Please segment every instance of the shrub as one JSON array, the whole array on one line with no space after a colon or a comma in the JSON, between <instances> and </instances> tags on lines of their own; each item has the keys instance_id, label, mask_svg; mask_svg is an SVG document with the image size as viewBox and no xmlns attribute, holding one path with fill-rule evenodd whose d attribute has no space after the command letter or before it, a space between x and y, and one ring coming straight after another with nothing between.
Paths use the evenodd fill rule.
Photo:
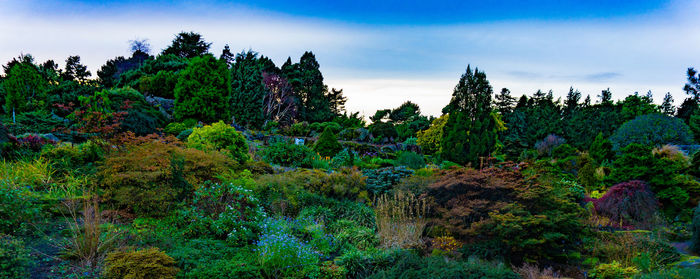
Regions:
<instances>
[{"instance_id":1,"label":"shrub","mask_svg":"<svg viewBox=\"0 0 700 279\"><path fill-rule=\"evenodd\" d=\"M565 143L564 139L554 134L550 134L540 141L535 144L535 148L540 156L552 156L552 153L555 148Z\"/></svg>"},{"instance_id":2,"label":"shrub","mask_svg":"<svg viewBox=\"0 0 700 279\"><path fill-rule=\"evenodd\" d=\"M627 182L619 183L612 187L600 198L593 201L597 213L609 218L611 226L623 228L628 228L630 227L648 229L654 225L655 215L658 209L658 203L648 185L642 181L635 180Z\"/></svg>"},{"instance_id":3,"label":"shrub","mask_svg":"<svg viewBox=\"0 0 700 279\"><path fill-rule=\"evenodd\" d=\"M415 172L402 166L399 167L390 167L373 170L371 169L363 170L363 175L367 177L366 184L367 182L367 190L371 193L375 195L379 195L388 192L392 186L398 184L402 178L407 177Z\"/></svg>"},{"instance_id":4,"label":"shrub","mask_svg":"<svg viewBox=\"0 0 700 279\"><path fill-rule=\"evenodd\" d=\"M595 268L591 273L591 278L602 279L622 279L629 278L639 273L639 270L634 267L624 267L620 265L620 263L613 261L612 263L606 264L601 264L595 267Z\"/></svg>"},{"instance_id":5,"label":"shrub","mask_svg":"<svg viewBox=\"0 0 700 279\"><path fill-rule=\"evenodd\" d=\"M175 278L179 270L175 265L174 259L157 248L148 248L148 249L125 251L117 251L108 254L105 263L104 276L107 278L121 279L122 278L132 278L136 279L141 278Z\"/></svg>"},{"instance_id":6,"label":"shrub","mask_svg":"<svg viewBox=\"0 0 700 279\"><path fill-rule=\"evenodd\" d=\"M346 148L344 148L344 149L336 154L331 160L331 164L330 164L333 168L348 167L352 167L354 164L355 159L355 155L353 152Z\"/></svg>"},{"instance_id":7,"label":"shrub","mask_svg":"<svg viewBox=\"0 0 700 279\"><path fill-rule=\"evenodd\" d=\"M342 148L331 128L326 127L323 132L319 137L315 144L313 150L323 157L332 157L342 149Z\"/></svg>"},{"instance_id":8,"label":"shrub","mask_svg":"<svg viewBox=\"0 0 700 279\"><path fill-rule=\"evenodd\" d=\"M30 269L32 265L29 252L25 247L23 242L14 238L14 237L0 233L0 278L30 278Z\"/></svg>"},{"instance_id":9,"label":"shrub","mask_svg":"<svg viewBox=\"0 0 700 279\"><path fill-rule=\"evenodd\" d=\"M391 196L387 195L378 197L375 201L375 211L377 227L377 232L383 247L396 248L400 248L419 247L422 243L421 238L424 229L427 223L427 216L428 206L425 200L417 198L411 194L397 193Z\"/></svg>"},{"instance_id":10,"label":"shrub","mask_svg":"<svg viewBox=\"0 0 700 279\"><path fill-rule=\"evenodd\" d=\"M319 133L323 132L327 129L329 129L335 134L339 133L343 128L342 127L339 123L333 122L316 122L309 125L310 129L310 130Z\"/></svg>"},{"instance_id":11,"label":"shrub","mask_svg":"<svg viewBox=\"0 0 700 279\"><path fill-rule=\"evenodd\" d=\"M261 227L263 231L258 242L257 241L255 250L258 255L258 261L264 275L269 278L278 278L285 277L289 278L314 277L318 275L319 271L318 264L320 260L320 253L316 251L310 246L292 235L290 229L287 225L285 220L271 219L264 221Z\"/></svg>"},{"instance_id":12,"label":"shrub","mask_svg":"<svg viewBox=\"0 0 700 279\"><path fill-rule=\"evenodd\" d=\"M294 136L299 136L303 137L308 136L311 130L309 126L308 122L298 122L300 123L295 123L291 125L290 126L285 132L287 135Z\"/></svg>"},{"instance_id":13,"label":"shrub","mask_svg":"<svg viewBox=\"0 0 700 279\"><path fill-rule=\"evenodd\" d=\"M297 145L281 140L276 140L260 151L260 154L264 160L268 163L291 167L312 167L312 162L317 156L312 149L304 145Z\"/></svg>"},{"instance_id":14,"label":"shrub","mask_svg":"<svg viewBox=\"0 0 700 279\"><path fill-rule=\"evenodd\" d=\"M666 269L646 274L640 274L633 278L642 279L670 279L689 278L687 279L694 278L700 278L700 271L696 268L677 268L672 268Z\"/></svg>"},{"instance_id":15,"label":"shrub","mask_svg":"<svg viewBox=\"0 0 700 279\"><path fill-rule=\"evenodd\" d=\"M195 57L190 60L188 66L178 74L178 81L174 90L175 97L174 110L174 118L180 120L192 118L207 122L212 122L221 119L227 119L227 114L231 97L230 80L230 74L226 63L221 60L218 60L211 55L207 55Z\"/></svg>"},{"instance_id":16,"label":"shrub","mask_svg":"<svg viewBox=\"0 0 700 279\"><path fill-rule=\"evenodd\" d=\"M234 163L229 157L217 152L207 152L189 148L183 148L179 141L171 137L165 138L141 137L127 144L121 149L107 156L102 166L98 168L97 174L101 188L105 191L104 198L122 209L130 209L139 215L145 215L156 216L165 214L170 206L175 202L191 195L194 190L192 186L200 184L207 180L214 180L215 176L233 167Z\"/></svg>"},{"instance_id":17,"label":"shrub","mask_svg":"<svg viewBox=\"0 0 700 279\"><path fill-rule=\"evenodd\" d=\"M377 139L390 140L397 138L398 136L396 129L392 123L381 122L377 122L372 124L368 127L371 134Z\"/></svg>"},{"instance_id":18,"label":"shrub","mask_svg":"<svg viewBox=\"0 0 700 279\"><path fill-rule=\"evenodd\" d=\"M365 227L356 225L353 221L344 219L334 223L334 229L337 233L335 234L337 241L343 245L349 245L355 249L364 250L370 249L376 247L379 243L379 239L372 228Z\"/></svg>"},{"instance_id":19,"label":"shrub","mask_svg":"<svg viewBox=\"0 0 700 279\"><path fill-rule=\"evenodd\" d=\"M604 262L617 262L623 266L637 266L645 271L662 269L680 260L681 256L675 247L651 234L649 231L619 231L614 233L604 232L599 232L592 246L591 254L594 255Z\"/></svg>"},{"instance_id":20,"label":"shrub","mask_svg":"<svg viewBox=\"0 0 700 279\"><path fill-rule=\"evenodd\" d=\"M392 259L385 269L380 270L367 278L408 278L413 279L428 278L445 279L449 278L482 279L512 279L519 278L519 276L503 265L496 265L490 264L473 259L466 261L459 261L447 260L442 257L429 257L423 258L412 253L403 253L400 257L396 257Z\"/></svg>"},{"instance_id":21,"label":"shrub","mask_svg":"<svg viewBox=\"0 0 700 279\"><path fill-rule=\"evenodd\" d=\"M560 159L578 155L578 151L572 146L568 144L565 143L555 147L551 152L553 158L558 158Z\"/></svg>"},{"instance_id":22,"label":"shrub","mask_svg":"<svg viewBox=\"0 0 700 279\"><path fill-rule=\"evenodd\" d=\"M104 151L105 142L89 140L89 141L76 145L70 144L62 144L43 149L41 153L41 157L45 158L58 168L65 172L69 172L84 167L90 167L94 164L103 159L105 155L105 149Z\"/></svg>"},{"instance_id":23,"label":"shrub","mask_svg":"<svg viewBox=\"0 0 700 279\"><path fill-rule=\"evenodd\" d=\"M190 279L205 278L228 278L232 279L243 278L248 279L261 278L260 267L257 265L256 256L248 247L244 248L232 248L223 241L207 239L193 239L177 245L173 250L167 253L173 258L181 271L178 275L178 278L186 278Z\"/></svg>"},{"instance_id":24,"label":"shrub","mask_svg":"<svg viewBox=\"0 0 700 279\"><path fill-rule=\"evenodd\" d=\"M448 119L448 115L444 114L438 118L434 119L428 129L421 131L417 132L417 143L426 154L434 154L440 152L440 144L442 140L443 132L444 127Z\"/></svg>"},{"instance_id":25,"label":"shrub","mask_svg":"<svg viewBox=\"0 0 700 279\"><path fill-rule=\"evenodd\" d=\"M248 154L248 146L245 137L233 127L224 123L223 121L219 121L219 122L199 128L194 128L187 141L187 146L193 148L206 151L211 150L219 150L225 152L235 160L240 163L247 161L249 157Z\"/></svg>"},{"instance_id":26,"label":"shrub","mask_svg":"<svg viewBox=\"0 0 700 279\"><path fill-rule=\"evenodd\" d=\"M63 248L62 255L67 258L77 261L81 267L92 269L96 268L98 263L104 259L105 254L115 243L117 234L105 231L103 226L104 224L102 217L97 198L90 198L81 202L77 201L66 201L65 204L70 214L70 218L68 224L70 231L70 237Z\"/></svg>"},{"instance_id":27,"label":"shrub","mask_svg":"<svg viewBox=\"0 0 700 279\"><path fill-rule=\"evenodd\" d=\"M698 205L695 209L693 214L692 225L692 229L691 248L690 246L691 251L695 251L696 253L700 253L700 205Z\"/></svg>"},{"instance_id":28,"label":"shrub","mask_svg":"<svg viewBox=\"0 0 700 279\"><path fill-rule=\"evenodd\" d=\"M233 245L243 245L255 236L257 224L265 215L257 199L247 190L239 186L231 184L221 184L208 182L195 190L191 206L178 211L178 223L184 230L185 236L193 238L210 236L219 239L226 240Z\"/></svg>"},{"instance_id":29,"label":"shrub","mask_svg":"<svg viewBox=\"0 0 700 279\"><path fill-rule=\"evenodd\" d=\"M414 152L408 151L403 151L405 152L400 152L395 161L396 161L397 164L402 166L406 166L413 169L417 169L425 167L426 164L423 156Z\"/></svg>"},{"instance_id":30,"label":"shrub","mask_svg":"<svg viewBox=\"0 0 700 279\"><path fill-rule=\"evenodd\" d=\"M594 161L598 163L602 163L608 160L612 160L614 155L612 148L612 143L608 139L603 136L601 131L596 137L592 143L589 149L589 153L591 157Z\"/></svg>"},{"instance_id":31,"label":"shrub","mask_svg":"<svg viewBox=\"0 0 700 279\"><path fill-rule=\"evenodd\" d=\"M632 120L627 122L620 126L610 138L613 146L613 150L620 150L630 144L635 143L653 147L666 144L685 145L694 143L693 135L688 126L680 119L660 114L650 114L639 116Z\"/></svg>"},{"instance_id":32,"label":"shrub","mask_svg":"<svg viewBox=\"0 0 700 279\"><path fill-rule=\"evenodd\" d=\"M41 209L29 191L22 187L15 187L6 183L6 178L0 178L0 235L5 234L17 234L29 231L30 225L37 220L41 213Z\"/></svg>"}]
</instances>

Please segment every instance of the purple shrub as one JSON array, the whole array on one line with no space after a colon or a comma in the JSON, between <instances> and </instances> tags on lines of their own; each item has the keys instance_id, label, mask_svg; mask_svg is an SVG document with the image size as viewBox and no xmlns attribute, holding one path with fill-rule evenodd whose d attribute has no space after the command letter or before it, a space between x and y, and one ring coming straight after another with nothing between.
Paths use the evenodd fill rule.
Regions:
<instances>
[{"instance_id":1,"label":"purple shrub","mask_svg":"<svg viewBox=\"0 0 700 279\"><path fill-rule=\"evenodd\" d=\"M550 134L540 141L535 144L535 148L540 156L547 155L547 156L551 156L552 151L558 146L565 143L564 139L554 134Z\"/></svg>"},{"instance_id":2,"label":"purple shrub","mask_svg":"<svg viewBox=\"0 0 700 279\"><path fill-rule=\"evenodd\" d=\"M614 227L623 228L650 228L653 224L659 204L653 193L646 182L638 180L623 182L615 185L608 190L605 195L593 201L594 206L597 213L610 219L610 225Z\"/></svg>"}]
</instances>

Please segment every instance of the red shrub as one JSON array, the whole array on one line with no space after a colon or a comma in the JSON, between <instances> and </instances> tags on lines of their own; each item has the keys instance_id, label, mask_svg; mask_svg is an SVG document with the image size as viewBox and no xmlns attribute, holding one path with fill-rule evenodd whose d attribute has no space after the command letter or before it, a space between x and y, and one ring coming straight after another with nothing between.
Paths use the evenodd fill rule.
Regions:
<instances>
[{"instance_id":1,"label":"red shrub","mask_svg":"<svg viewBox=\"0 0 700 279\"><path fill-rule=\"evenodd\" d=\"M637 180L623 182L615 185L608 190L605 195L598 199L593 200L596 212L610 219L610 225L615 227L626 228L636 227L639 228L649 228L653 223L659 204L646 182Z\"/></svg>"}]
</instances>

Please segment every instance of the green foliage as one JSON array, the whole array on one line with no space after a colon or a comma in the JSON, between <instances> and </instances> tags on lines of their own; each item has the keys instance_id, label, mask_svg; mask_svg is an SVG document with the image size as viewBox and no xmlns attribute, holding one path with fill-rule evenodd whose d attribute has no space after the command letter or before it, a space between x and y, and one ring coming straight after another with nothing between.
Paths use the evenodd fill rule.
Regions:
<instances>
[{"instance_id":1,"label":"green foliage","mask_svg":"<svg viewBox=\"0 0 700 279\"><path fill-rule=\"evenodd\" d=\"M318 156L312 149L307 146L290 143L284 140L275 140L263 149L258 152L267 163L291 167L312 167L312 163Z\"/></svg>"},{"instance_id":2,"label":"green foliage","mask_svg":"<svg viewBox=\"0 0 700 279\"><path fill-rule=\"evenodd\" d=\"M348 167L352 167L354 164L355 158L355 154L347 148L344 148L344 149L336 154L331 160L331 165L333 168Z\"/></svg>"},{"instance_id":3,"label":"green foliage","mask_svg":"<svg viewBox=\"0 0 700 279\"><path fill-rule=\"evenodd\" d=\"M31 192L24 187L18 187L11 185L9 181L10 177L0 178L0 235L5 234L10 234L25 233L31 229L31 224L36 221L40 217L41 209Z\"/></svg>"},{"instance_id":4,"label":"green foliage","mask_svg":"<svg viewBox=\"0 0 700 279\"><path fill-rule=\"evenodd\" d=\"M371 193L375 195L379 195L388 192L392 187L400 182L402 178L412 175L415 172L402 166L397 167L390 167L373 170L374 169L369 169L363 170L363 175L367 176L366 184L367 182L367 190Z\"/></svg>"},{"instance_id":5,"label":"green foliage","mask_svg":"<svg viewBox=\"0 0 700 279\"><path fill-rule=\"evenodd\" d=\"M90 140L88 141L77 145L71 144L64 144L48 146L42 149L41 156L52 162L54 166L63 171L68 172L85 168L90 169L99 161L105 157L104 142Z\"/></svg>"},{"instance_id":6,"label":"green foliage","mask_svg":"<svg viewBox=\"0 0 700 279\"><path fill-rule=\"evenodd\" d=\"M223 121L221 121L199 128L194 128L192 132L189 136L187 142L188 147L194 148L207 151L210 150L216 150L223 151L237 162L242 163L249 159L248 152L248 144L242 134L233 127L224 123Z\"/></svg>"},{"instance_id":7,"label":"green foliage","mask_svg":"<svg viewBox=\"0 0 700 279\"><path fill-rule=\"evenodd\" d=\"M332 157L339 152L342 148L335 135L330 127L326 127L323 132L319 137L314 146L314 151L316 151L320 156L325 157Z\"/></svg>"},{"instance_id":8,"label":"green foliage","mask_svg":"<svg viewBox=\"0 0 700 279\"><path fill-rule=\"evenodd\" d=\"M447 260L442 257L428 257L424 258L413 253L405 252L400 256L390 259L390 264L385 268L381 269L376 273L366 278L411 278L415 279L424 278L494 278L519 278L519 276L503 265L494 265L475 260L461 261Z\"/></svg>"},{"instance_id":9,"label":"green foliage","mask_svg":"<svg viewBox=\"0 0 700 279\"><path fill-rule=\"evenodd\" d=\"M595 267L595 268L591 273L591 278L602 279L622 279L629 278L639 273L639 270L634 267L624 267L620 265L620 263L613 261L612 263L606 264L601 264Z\"/></svg>"},{"instance_id":10,"label":"green foliage","mask_svg":"<svg viewBox=\"0 0 700 279\"><path fill-rule=\"evenodd\" d=\"M187 67L180 72L177 84L175 88L175 100L174 117L179 120L183 120L188 118L192 118L207 122L212 122L222 119L227 119L230 107L229 102L231 97L230 78L227 65L223 61L219 61L211 55L192 58Z\"/></svg>"},{"instance_id":11,"label":"green foliage","mask_svg":"<svg viewBox=\"0 0 700 279\"><path fill-rule=\"evenodd\" d=\"M312 278L318 276L319 272L319 265L321 253L319 253L313 242L306 243L295 236L293 232L295 223L289 224L287 220L281 219L268 219L261 225L262 233L259 240L256 244L256 251L258 255L258 260L264 276L271 278Z\"/></svg>"},{"instance_id":12,"label":"green foliage","mask_svg":"<svg viewBox=\"0 0 700 279\"><path fill-rule=\"evenodd\" d=\"M30 63L18 63L11 67L7 73L7 76L3 79L2 84L5 94L5 110L8 114L14 112L19 113L29 111L46 109L48 105L46 102L47 95L46 95L49 84L40 74L36 66Z\"/></svg>"},{"instance_id":13,"label":"green foliage","mask_svg":"<svg viewBox=\"0 0 700 279\"><path fill-rule=\"evenodd\" d=\"M263 72L269 71L276 69L271 60L264 56L258 57L257 53L252 51L248 51L237 54L234 62L231 66L231 89L232 93L231 102L231 112L237 124L249 127L258 128L262 127L265 120L263 112L264 98L267 93L263 80Z\"/></svg>"},{"instance_id":14,"label":"green foliage","mask_svg":"<svg viewBox=\"0 0 700 279\"><path fill-rule=\"evenodd\" d=\"M394 139L398 137L398 133L397 133L396 129L392 123L380 122L376 122L368 126L370 132L375 138L384 140L386 141Z\"/></svg>"},{"instance_id":15,"label":"green foliage","mask_svg":"<svg viewBox=\"0 0 700 279\"><path fill-rule=\"evenodd\" d=\"M23 242L11 236L0 233L0 278L29 278L32 265L32 262L30 258L30 253L28 249L26 249Z\"/></svg>"},{"instance_id":16,"label":"green foliage","mask_svg":"<svg viewBox=\"0 0 700 279\"><path fill-rule=\"evenodd\" d=\"M178 223L183 229L185 236L192 238L211 237L224 240L233 245L243 245L254 238L257 224L265 215L257 199L252 195L250 190L231 184L221 184L208 182L195 190L194 197L191 205L178 211Z\"/></svg>"},{"instance_id":17,"label":"green foliage","mask_svg":"<svg viewBox=\"0 0 700 279\"><path fill-rule=\"evenodd\" d=\"M285 131L287 135L294 136L307 136L311 133L311 129L308 122L299 122L293 124Z\"/></svg>"},{"instance_id":18,"label":"green foliage","mask_svg":"<svg viewBox=\"0 0 700 279\"><path fill-rule=\"evenodd\" d=\"M568 144L564 143L556 147L552 150L552 158L557 158L561 159L569 157L578 155L578 150L575 149L575 148Z\"/></svg>"},{"instance_id":19,"label":"green foliage","mask_svg":"<svg viewBox=\"0 0 700 279\"><path fill-rule=\"evenodd\" d=\"M340 133L343 127L338 123L336 122L317 122L309 125L309 127L313 132L320 133L324 132L326 129L330 129L334 134Z\"/></svg>"},{"instance_id":20,"label":"green foliage","mask_svg":"<svg viewBox=\"0 0 700 279\"><path fill-rule=\"evenodd\" d=\"M405 151L399 153L395 161L397 165L401 166L405 166L414 169L419 169L425 167L426 163L423 155L418 154L414 152L409 151Z\"/></svg>"},{"instance_id":21,"label":"green foliage","mask_svg":"<svg viewBox=\"0 0 700 279\"><path fill-rule=\"evenodd\" d=\"M697 252L695 253L700 253L700 205L698 205L695 209L693 214L692 225L692 234L690 250Z\"/></svg>"},{"instance_id":22,"label":"green foliage","mask_svg":"<svg viewBox=\"0 0 700 279\"><path fill-rule=\"evenodd\" d=\"M204 41L201 35L197 33L193 32L179 32L173 40L170 46L163 50L163 55L174 55L185 58L190 58L206 55L211 44Z\"/></svg>"},{"instance_id":23,"label":"green foliage","mask_svg":"<svg viewBox=\"0 0 700 279\"><path fill-rule=\"evenodd\" d=\"M589 153L592 159L599 164L604 162L607 160L612 160L614 155L612 148L612 144L607 138L603 137L602 131L596 137L589 149Z\"/></svg>"},{"instance_id":24,"label":"green foliage","mask_svg":"<svg viewBox=\"0 0 700 279\"><path fill-rule=\"evenodd\" d=\"M683 279L700 278L700 271L696 268L670 268L646 274L639 274L633 278L640 279Z\"/></svg>"},{"instance_id":25,"label":"green foliage","mask_svg":"<svg viewBox=\"0 0 700 279\"><path fill-rule=\"evenodd\" d=\"M682 120L664 115L660 114L650 114L636 117L635 119L625 123L617 129L610 139L613 145L613 149L618 151L630 144L636 143L653 147L660 146L666 144L685 145L694 143L692 131Z\"/></svg>"},{"instance_id":26,"label":"green foliage","mask_svg":"<svg viewBox=\"0 0 700 279\"><path fill-rule=\"evenodd\" d=\"M109 253L105 260L105 268L103 274L106 278L112 279L131 278L137 279L156 278L175 278L179 270L175 265L174 259L157 248L149 248L145 249L132 251L117 251Z\"/></svg>"},{"instance_id":27,"label":"green foliage","mask_svg":"<svg viewBox=\"0 0 700 279\"><path fill-rule=\"evenodd\" d=\"M179 278L195 279L200 278L224 278L229 279L246 278L260 278L261 276L256 260L256 256L248 247L242 248L233 248L227 245L225 241L206 239L192 239L179 244L167 253L173 257L181 271L178 275Z\"/></svg>"},{"instance_id":28,"label":"green foliage","mask_svg":"<svg viewBox=\"0 0 700 279\"><path fill-rule=\"evenodd\" d=\"M312 52L305 52L300 59L300 62L292 64L291 59L288 59L281 68L282 75L289 81L293 88L297 102L298 112L298 121L321 122L331 120L334 115L334 110L338 111L337 101L342 101L332 96L323 82L323 76L320 70L320 65Z\"/></svg>"}]
</instances>

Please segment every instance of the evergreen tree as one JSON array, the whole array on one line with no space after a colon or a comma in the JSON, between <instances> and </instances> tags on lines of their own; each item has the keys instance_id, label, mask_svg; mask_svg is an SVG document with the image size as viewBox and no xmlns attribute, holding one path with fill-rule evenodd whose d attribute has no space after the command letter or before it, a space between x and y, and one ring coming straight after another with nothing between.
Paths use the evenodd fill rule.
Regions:
<instances>
[{"instance_id":1,"label":"evergreen tree","mask_svg":"<svg viewBox=\"0 0 700 279\"><path fill-rule=\"evenodd\" d=\"M333 116L331 105L327 95L327 88L323 82L323 77L319 68L320 66L312 52L305 52L302 56L299 63L293 64L289 58L282 67L282 73L292 85L295 93L298 104L298 117L300 121L317 122L329 121Z\"/></svg>"},{"instance_id":2,"label":"evergreen tree","mask_svg":"<svg viewBox=\"0 0 700 279\"><path fill-rule=\"evenodd\" d=\"M495 95L495 100L494 104L496 108L496 109L501 115L505 115L511 112L515 103L515 98L510 95L510 90L506 88L502 88L500 92L500 93Z\"/></svg>"},{"instance_id":3,"label":"evergreen tree","mask_svg":"<svg viewBox=\"0 0 700 279\"><path fill-rule=\"evenodd\" d=\"M667 115L672 116L675 114L675 108L673 105L674 100L670 92L667 92L667 93L664 98L663 102L661 106L661 112Z\"/></svg>"},{"instance_id":4,"label":"evergreen tree","mask_svg":"<svg viewBox=\"0 0 700 279\"><path fill-rule=\"evenodd\" d=\"M267 92L263 83L263 74L270 68L275 68L274 63L266 57L258 57L257 53L252 51L248 51L237 54L234 63L231 67L231 90L232 94L231 103L231 112L237 124L259 129L264 124L265 120L263 108L265 96Z\"/></svg>"},{"instance_id":5,"label":"evergreen tree","mask_svg":"<svg viewBox=\"0 0 700 279\"><path fill-rule=\"evenodd\" d=\"M235 56L231 51L229 46L227 43L222 51L222 54L221 54L219 59L224 61L228 64L226 65L232 65L234 62L236 57Z\"/></svg>"},{"instance_id":6,"label":"evergreen tree","mask_svg":"<svg viewBox=\"0 0 700 279\"><path fill-rule=\"evenodd\" d=\"M175 100L174 117L179 121L190 118L210 123L222 119L227 119L230 105L230 80L228 70L226 64L209 54L191 59L189 65L185 69L180 72L177 83L175 87Z\"/></svg>"},{"instance_id":7,"label":"evergreen tree","mask_svg":"<svg viewBox=\"0 0 700 279\"><path fill-rule=\"evenodd\" d=\"M342 149L342 145L338 141L335 135L330 127L326 127L318 139L314 146L313 150L317 152L320 155L324 157L333 157Z\"/></svg>"},{"instance_id":8,"label":"evergreen tree","mask_svg":"<svg viewBox=\"0 0 700 279\"><path fill-rule=\"evenodd\" d=\"M700 73L693 68L692 67L687 69L687 77L688 81L684 86L683 90L695 100L697 101L700 100Z\"/></svg>"},{"instance_id":9,"label":"evergreen tree","mask_svg":"<svg viewBox=\"0 0 700 279\"><path fill-rule=\"evenodd\" d=\"M447 160L462 164L478 165L481 157L490 155L495 149L497 141L497 124L492 113L491 102L492 89L484 73L477 70L472 71L469 65L454 90L451 101L444 109L450 116L445 126L442 144L442 157Z\"/></svg>"},{"instance_id":10,"label":"evergreen tree","mask_svg":"<svg viewBox=\"0 0 700 279\"><path fill-rule=\"evenodd\" d=\"M600 104L605 105L612 105L612 94L609 88L601 91L601 95L599 95L600 100Z\"/></svg>"},{"instance_id":11,"label":"evergreen tree","mask_svg":"<svg viewBox=\"0 0 700 279\"><path fill-rule=\"evenodd\" d=\"M612 160L614 155L612 148L612 143L608 139L604 137L602 132L599 132L589 149L589 153L592 159L598 163L602 163L606 160Z\"/></svg>"},{"instance_id":12,"label":"evergreen tree","mask_svg":"<svg viewBox=\"0 0 700 279\"><path fill-rule=\"evenodd\" d=\"M83 84L92 74L87 70L87 66L81 64L80 60L80 56L69 56L66 61L65 69L62 74L62 78L69 81L77 81Z\"/></svg>"},{"instance_id":13,"label":"evergreen tree","mask_svg":"<svg viewBox=\"0 0 700 279\"><path fill-rule=\"evenodd\" d=\"M2 86L5 92L5 109L7 113L17 112L16 113L46 108L46 92L48 88L48 83L39 72L36 66L33 64L23 62L14 65L9 70L5 79L3 79Z\"/></svg>"},{"instance_id":14,"label":"evergreen tree","mask_svg":"<svg viewBox=\"0 0 700 279\"><path fill-rule=\"evenodd\" d=\"M564 114L569 115L573 113L578 109L579 103L581 97L581 93L577 90L574 90L571 86L570 89L567 95L565 102Z\"/></svg>"},{"instance_id":15,"label":"evergreen tree","mask_svg":"<svg viewBox=\"0 0 700 279\"><path fill-rule=\"evenodd\" d=\"M180 57L187 58L192 58L197 56L201 56L207 54L211 43L205 42L200 34L193 32L181 32L174 38L170 46L163 50L162 54L172 54Z\"/></svg>"}]
</instances>

